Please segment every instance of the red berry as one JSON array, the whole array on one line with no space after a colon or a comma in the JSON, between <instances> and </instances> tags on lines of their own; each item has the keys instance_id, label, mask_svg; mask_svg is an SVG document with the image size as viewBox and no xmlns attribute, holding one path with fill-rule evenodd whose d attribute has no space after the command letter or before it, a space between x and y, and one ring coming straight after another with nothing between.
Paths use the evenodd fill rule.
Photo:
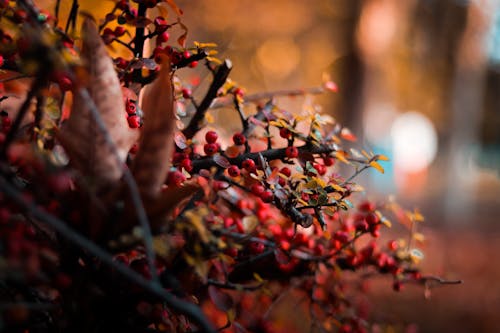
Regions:
<instances>
[{"instance_id":1,"label":"red berry","mask_svg":"<svg viewBox=\"0 0 500 333\"><path fill-rule=\"evenodd\" d=\"M279 132L279 134L282 138L289 139L292 133L291 132L291 131L286 128L281 128Z\"/></svg>"},{"instance_id":2,"label":"red berry","mask_svg":"<svg viewBox=\"0 0 500 333\"><path fill-rule=\"evenodd\" d=\"M189 158L185 158L187 159L182 160L180 164L181 167L188 172L191 172L193 168L192 163L192 162Z\"/></svg>"},{"instance_id":3,"label":"red berry","mask_svg":"<svg viewBox=\"0 0 500 333\"><path fill-rule=\"evenodd\" d=\"M288 167L284 167L280 169L280 173L281 173L287 177L290 177L291 175L291 171Z\"/></svg>"},{"instance_id":4,"label":"red berry","mask_svg":"<svg viewBox=\"0 0 500 333\"><path fill-rule=\"evenodd\" d=\"M325 174L327 170L325 166L321 164L315 163L313 166L316 170L318 174L322 176L323 175Z\"/></svg>"},{"instance_id":5,"label":"red berry","mask_svg":"<svg viewBox=\"0 0 500 333\"><path fill-rule=\"evenodd\" d=\"M374 225L380 222L380 219L378 215L377 214L372 212L373 213L369 213L366 217L366 222L371 225Z\"/></svg>"},{"instance_id":6,"label":"red berry","mask_svg":"<svg viewBox=\"0 0 500 333\"><path fill-rule=\"evenodd\" d=\"M273 201L274 197L274 195L270 190L266 190L261 194L261 198L263 202L269 203Z\"/></svg>"},{"instance_id":7,"label":"red berry","mask_svg":"<svg viewBox=\"0 0 500 333\"><path fill-rule=\"evenodd\" d=\"M168 42L168 41L170 37L169 33L166 31L163 32L157 36L157 40L156 41L157 45L158 45L162 43Z\"/></svg>"},{"instance_id":8,"label":"red berry","mask_svg":"<svg viewBox=\"0 0 500 333\"><path fill-rule=\"evenodd\" d=\"M388 242L388 248L392 251L396 251L398 248L398 242L396 240L392 240Z\"/></svg>"},{"instance_id":9,"label":"red berry","mask_svg":"<svg viewBox=\"0 0 500 333\"><path fill-rule=\"evenodd\" d=\"M140 117L136 115L131 115L133 116L129 116L127 119L129 126L129 127L134 128L139 128L141 126Z\"/></svg>"},{"instance_id":10,"label":"red berry","mask_svg":"<svg viewBox=\"0 0 500 333\"><path fill-rule=\"evenodd\" d=\"M240 174L240 170L237 165L232 165L226 170L228 170L228 174L232 177L238 177Z\"/></svg>"},{"instance_id":11,"label":"red berry","mask_svg":"<svg viewBox=\"0 0 500 333\"><path fill-rule=\"evenodd\" d=\"M195 68L198 64L198 61L193 61L191 62L190 62L188 66L191 68Z\"/></svg>"},{"instance_id":12,"label":"red berry","mask_svg":"<svg viewBox=\"0 0 500 333\"><path fill-rule=\"evenodd\" d=\"M2 67L4 63L4 59L2 55L0 55L0 67Z\"/></svg>"},{"instance_id":13,"label":"red berry","mask_svg":"<svg viewBox=\"0 0 500 333\"><path fill-rule=\"evenodd\" d=\"M244 145L246 141L246 137L241 133L237 133L233 135L233 141L235 144L236 145Z\"/></svg>"},{"instance_id":14,"label":"red berry","mask_svg":"<svg viewBox=\"0 0 500 333\"><path fill-rule=\"evenodd\" d=\"M237 88L234 90L234 94L238 96L243 97L244 93L243 89L241 88Z\"/></svg>"},{"instance_id":15,"label":"red berry","mask_svg":"<svg viewBox=\"0 0 500 333\"><path fill-rule=\"evenodd\" d=\"M122 36L126 33L126 29L125 28L121 26L117 26L114 31L114 35L117 37L121 37Z\"/></svg>"},{"instance_id":16,"label":"red berry","mask_svg":"<svg viewBox=\"0 0 500 333\"><path fill-rule=\"evenodd\" d=\"M251 159L245 159L242 163L242 167L248 171L251 172L255 171L256 167L255 162Z\"/></svg>"},{"instance_id":17,"label":"red berry","mask_svg":"<svg viewBox=\"0 0 500 333\"><path fill-rule=\"evenodd\" d=\"M249 247L250 251L254 254L258 254L262 253L265 249L265 245L263 243L257 242L251 242L249 245Z\"/></svg>"},{"instance_id":18,"label":"red berry","mask_svg":"<svg viewBox=\"0 0 500 333\"><path fill-rule=\"evenodd\" d=\"M204 151L206 155L211 156L218 152L218 145L214 143L208 143L204 145Z\"/></svg>"},{"instance_id":19,"label":"red berry","mask_svg":"<svg viewBox=\"0 0 500 333\"><path fill-rule=\"evenodd\" d=\"M208 131L205 135L205 139L207 143L215 143L217 141L218 137L217 133L214 131Z\"/></svg>"},{"instance_id":20,"label":"red berry","mask_svg":"<svg viewBox=\"0 0 500 333\"><path fill-rule=\"evenodd\" d=\"M132 100L127 100L126 105L126 112L130 115L134 115L136 113L137 109L135 102L131 101Z\"/></svg>"},{"instance_id":21,"label":"red berry","mask_svg":"<svg viewBox=\"0 0 500 333\"><path fill-rule=\"evenodd\" d=\"M157 29L161 30L165 28L166 30L167 23L166 19L164 17L160 16L159 16L154 19L154 22L153 22L156 28Z\"/></svg>"},{"instance_id":22,"label":"red berry","mask_svg":"<svg viewBox=\"0 0 500 333\"><path fill-rule=\"evenodd\" d=\"M327 157L323 157L323 161L325 166L333 166L335 162L335 159L329 156L325 156Z\"/></svg>"},{"instance_id":23,"label":"red berry","mask_svg":"<svg viewBox=\"0 0 500 333\"><path fill-rule=\"evenodd\" d=\"M183 98L187 99L190 98L192 93L190 89L186 88L183 88L182 90L182 94ZM215 141L217 139L216 137ZM208 132L207 133L208 135ZM207 141L208 143L208 140Z\"/></svg>"},{"instance_id":24,"label":"red berry","mask_svg":"<svg viewBox=\"0 0 500 333\"><path fill-rule=\"evenodd\" d=\"M129 6L128 0L120 0L116 5L118 9L123 10L127 10Z\"/></svg>"},{"instance_id":25,"label":"red berry","mask_svg":"<svg viewBox=\"0 0 500 333\"><path fill-rule=\"evenodd\" d=\"M288 158L294 158L298 157L299 153L297 148L294 146L289 146L288 148L287 146L285 153Z\"/></svg>"},{"instance_id":26,"label":"red berry","mask_svg":"<svg viewBox=\"0 0 500 333\"><path fill-rule=\"evenodd\" d=\"M181 185L184 180L186 179L185 177L180 171L176 170L174 171L170 171L167 176L167 184L170 186L177 186Z\"/></svg>"},{"instance_id":27,"label":"red berry","mask_svg":"<svg viewBox=\"0 0 500 333\"><path fill-rule=\"evenodd\" d=\"M262 196L265 190L264 186L258 183L254 183L250 188L251 192L255 195L258 196Z\"/></svg>"},{"instance_id":28,"label":"red berry","mask_svg":"<svg viewBox=\"0 0 500 333\"><path fill-rule=\"evenodd\" d=\"M119 57L115 59L115 63L118 68L124 69L128 67L128 61L121 57Z\"/></svg>"},{"instance_id":29,"label":"red berry","mask_svg":"<svg viewBox=\"0 0 500 333\"><path fill-rule=\"evenodd\" d=\"M376 208L374 203L373 202L365 201L359 205L358 209L362 211L369 212L376 210L374 209Z\"/></svg>"}]
</instances>

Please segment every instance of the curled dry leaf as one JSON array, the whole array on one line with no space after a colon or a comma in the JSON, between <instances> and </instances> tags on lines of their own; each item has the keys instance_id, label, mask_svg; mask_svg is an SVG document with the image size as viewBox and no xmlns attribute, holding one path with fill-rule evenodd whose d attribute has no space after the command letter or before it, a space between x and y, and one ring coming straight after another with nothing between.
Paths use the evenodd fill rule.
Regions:
<instances>
[{"instance_id":1,"label":"curled dry leaf","mask_svg":"<svg viewBox=\"0 0 500 333\"><path fill-rule=\"evenodd\" d=\"M106 143L104 135L97 125L96 121L89 110L88 103L79 93L75 94L72 110L68 120L62 127L58 134L58 138L70 157L71 163L84 174L88 176L99 190L117 182L123 174L123 166L128 152L139 136L138 130L129 128L126 118L125 106L122 102L122 90L111 59L108 55L105 46L100 37L95 22L88 18L83 22L82 31L83 44L82 49L82 56L87 68L89 76L87 89L98 110L110 136L116 146L121 163L118 163L111 147Z\"/></svg>"},{"instance_id":2,"label":"curled dry leaf","mask_svg":"<svg viewBox=\"0 0 500 333\"><path fill-rule=\"evenodd\" d=\"M148 198L156 198L159 194L162 186L164 182L170 165L169 161L172 155L174 147L174 135L176 128L176 121L174 109L173 90L170 74L170 60L163 59L162 66L158 76L153 83L145 87L142 100L142 107L144 114L144 123L139 152L138 152L133 165L133 173L142 196Z\"/></svg>"}]
</instances>

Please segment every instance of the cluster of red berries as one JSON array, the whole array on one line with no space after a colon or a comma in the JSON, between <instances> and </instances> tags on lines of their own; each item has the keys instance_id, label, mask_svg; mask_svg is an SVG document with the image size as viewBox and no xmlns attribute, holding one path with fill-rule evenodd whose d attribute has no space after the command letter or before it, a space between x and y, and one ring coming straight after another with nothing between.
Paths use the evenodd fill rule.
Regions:
<instances>
[{"instance_id":1,"label":"cluster of red berries","mask_svg":"<svg viewBox=\"0 0 500 333\"><path fill-rule=\"evenodd\" d=\"M130 128L138 128L142 126L143 124L142 116L142 112L137 106L137 102L133 100L129 99L127 99L125 104L126 108L126 114L128 123Z\"/></svg>"}]
</instances>

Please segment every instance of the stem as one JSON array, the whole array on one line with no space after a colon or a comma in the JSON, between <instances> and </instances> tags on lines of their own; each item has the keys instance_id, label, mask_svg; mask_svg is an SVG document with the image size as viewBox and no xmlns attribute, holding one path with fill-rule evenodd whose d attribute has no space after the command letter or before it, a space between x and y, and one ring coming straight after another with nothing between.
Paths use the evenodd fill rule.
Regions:
<instances>
[{"instance_id":1,"label":"stem","mask_svg":"<svg viewBox=\"0 0 500 333\"><path fill-rule=\"evenodd\" d=\"M232 68L232 62L226 59L223 64L218 67L214 75L214 78L211 85L208 90L207 93L202 101L198 106L196 112L186 128L183 131L183 133L187 139L193 138L196 133L201 129L201 125L207 111L210 107L214 99L216 98L218 90L221 88L226 81L229 74Z\"/></svg>"},{"instance_id":2,"label":"stem","mask_svg":"<svg viewBox=\"0 0 500 333\"><path fill-rule=\"evenodd\" d=\"M0 151L0 157L5 158L7 153L8 148L15 138L16 134L19 129L21 124L27 113L31 104L32 99L35 97L42 88L45 81L41 74L37 76L30 89L25 100L22 105L6 137L3 145Z\"/></svg>"},{"instance_id":3,"label":"stem","mask_svg":"<svg viewBox=\"0 0 500 333\"><path fill-rule=\"evenodd\" d=\"M136 32L134 42L134 55L138 58L142 58L143 56L143 51L145 39L144 37L145 29L144 27L138 27L140 26L136 27ZM145 17L147 8L144 2L141 2L138 7L138 18L141 17Z\"/></svg>"},{"instance_id":4,"label":"stem","mask_svg":"<svg viewBox=\"0 0 500 333\"><path fill-rule=\"evenodd\" d=\"M321 86L316 87L312 87L301 89L280 90L276 91L267 92L263 92L247 95L244 99L245 104L262 100L267 100L271 99L275 97L284 96L290 97L307 95L309 94L314 95L323 94L326 90ZM214 102L210 109L220 108L230 106L232 103L231 99L226 97L221 98L217 98Z\"/></svg>"},{"instance_id":5,"label":"stem","mask_svg":"<svg viewBox=\"0 0 500 333\"><path fill-rule=\"evenodd\" d=\"M167 306L186 315L201 328L203 332L216 333L202 312L196 305L177 298L167 291L157 282L148 280L131 269L127 266L114 260L112 255L107 252L90 240L84 237L72 229L63 221L37 208L36 204L27 203L20 192L13 186L8 183L3 177L0 177L0 189L23 209L36 218L50 226L69 241L84 249L107 265L115 270L129 281L138 285L147 291L163 300Z\"/></svg>"}]
</instances>

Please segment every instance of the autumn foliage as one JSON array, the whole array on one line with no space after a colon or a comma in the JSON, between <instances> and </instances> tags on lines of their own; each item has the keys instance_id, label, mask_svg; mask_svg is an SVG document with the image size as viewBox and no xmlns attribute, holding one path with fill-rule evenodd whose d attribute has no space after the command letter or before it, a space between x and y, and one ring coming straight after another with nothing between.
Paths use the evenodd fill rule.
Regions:
<instances>
[{"instance_id":1,"label":"autumn foliage","mask_svg":"<svg viewBox=\"0 0 500 333\"><path fill-rule=\"evenodd\" d=\"M0 141L0 297L3 328L13 332L217 332L288 332L292 330L273 314L289 291L301 296L296 306L318 331L347 332L367 332L371 329L370 314L355 300L361 281L380 274L391 277L393 290L400 291L407 282L428 285L442 280L422 275L416 265L423 255L417 247L417 224L424 219L417 211L407 212L393 202L368 201L362 187L354 182L356 175L369 168L384 172L381 162L388 158L359 148L352 133L313 105L293 115L274 102L277 95L299 95L337 92L336 84L327 80L319 87L284 92L251 94L228 78L233 66L230 61L217 59L214 43L187 44L187 29L181 21L182 12L172 0L117 1L114 10L96 21L74 6L67 23L58 21L57 14L37 9L30 1L0 1L1 128ZM200 99L193 96L197 87L178 79L177 72L204 65L211 83ZM211 115L223 107L233 109L241 121L240 131L227 135L222 124L210 123ZM390 219L403 223L411 232L410 239L377 244L380 233L391 226ZM122 49L127 56L110 58L109 48ZM170 41L171 31L178 31L179 39ZM163 16L151 17L153 8ZM79 33L76 22L83 22Z\"/></svg>"}]
</instances>

